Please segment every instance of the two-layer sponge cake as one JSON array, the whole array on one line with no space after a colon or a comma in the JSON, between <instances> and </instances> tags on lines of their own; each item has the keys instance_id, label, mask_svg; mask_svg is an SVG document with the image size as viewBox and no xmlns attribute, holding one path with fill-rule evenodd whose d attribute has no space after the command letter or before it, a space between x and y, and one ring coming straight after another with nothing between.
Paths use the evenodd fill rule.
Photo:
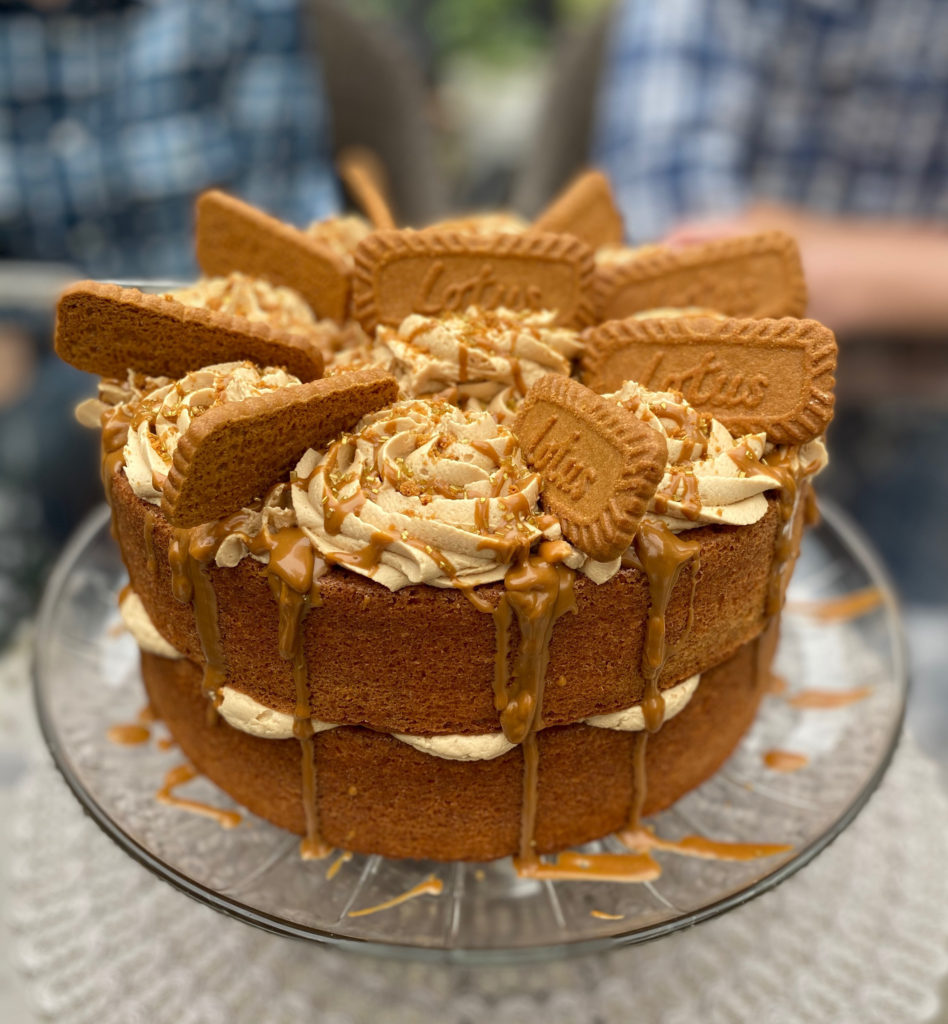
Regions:
<instances>
[{"instance_id":1,"label":"two-layer sponge cake","mask_svg":"<svg viewBox=\"0 0 948 1024\"><path fill-rule=\"evenodd\" d=\"M103 477L130 586L122 593L121 614L141 646L143 679L152 705L193 765L254 813L303 836L307 856L334 847L398 857L483 860L513 854L527 872L546 854L621 830L671 803L716 771L751 723L769 678L781 606L798 545L813 474L826 462L821 436L832 410L833 336L812 320L742 319L675 309L596 326L591 252L576 236L528 230L512 233L380 232L363 237L348 264L312 231L292 240L339 275L329 294L345 294L360 320L310 321L300 295L264 282L259 267L231 267L257 276L214 280L165 299L90 284L73 287L61 300L57 344L63 358L106 377L81 418L103 428ZM273 231L263 215L226 200L223 214L246 218L228 230Z\"/></svg>"}]
</instances>

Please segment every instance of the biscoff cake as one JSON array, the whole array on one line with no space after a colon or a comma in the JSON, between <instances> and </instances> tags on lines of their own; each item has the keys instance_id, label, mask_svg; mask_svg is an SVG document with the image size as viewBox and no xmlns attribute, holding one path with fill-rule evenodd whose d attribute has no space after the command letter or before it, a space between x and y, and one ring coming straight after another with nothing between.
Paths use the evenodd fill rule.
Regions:
<instances>
[{"instance_id":1,"label":"biscoff cake","mask_svg":"<svg viewBox=\"0 0 948 1024\"><path fill-rule=\"evenodd\" d=\"M806 320L741 321L668 309L654 321L691 324L676 344L701 360L710 344L727 372L737 356L761 392L709 388L707 409L652 376L638 383L625 369L648 362L655 338L563 317L556 304L534 309L550 273L548 233L538 233L537 267L522 272L537 285L520 309L466 306L391 318L381 296L353 346L325 345L326 377L305 382L279 365L244 359L199 365L174 378L151 375L144 362L106 380L82 417L103 427L103 477L129 582L121 601L122 616L142 649L142 675L150 701L192 764L252 812L302 836L306 857L337 847L398 857L483 860L514 854L522 871L542 870L540 856L632 827L716 772L750 724L767 686L784 594L801 534L812 476L826 463L821 434L831 412L830 333ZM252 292L266 321L267 287L209 281L168 301L206 304ZM273 308L283 331L306 328L286 298ZM368 234L352 262L364 280L378 247ZM804 368L787 384L767 375L778 360ZM470 259L492 259L480 234L466 251ZM223 493L236 495L225 513L206 514ZM56 341L67 356L81 348L81 338ZM502 248L496 279L512 280Z\"/></svg>"}]
</instances>

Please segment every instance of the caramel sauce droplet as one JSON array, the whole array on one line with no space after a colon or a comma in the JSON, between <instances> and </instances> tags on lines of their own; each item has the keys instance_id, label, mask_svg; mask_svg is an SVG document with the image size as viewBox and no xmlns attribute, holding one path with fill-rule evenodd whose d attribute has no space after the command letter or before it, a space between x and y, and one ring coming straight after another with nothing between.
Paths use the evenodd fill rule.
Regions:
<instances>
[{"instance_id":1,"label":"caramel sauce droplet","mask_svg":"<svg viewBox=\"0 0 948 1024\"><path fill-rule=\"evenodd\" d=\"M394 536L384 531L375 531L371 536L369 544L355 552L338 551L326 553L325 558L329 563L346 565L365 570L370 570L378 567L381 552L397 540Z\"/></svg>"},{"instance_id":2,"label":"caramel sauce droplet","mask_svg":"<svg viewBox=\"0 0 948 1024\"><path fill-rule=\"evenodd\" d=\"M627 830L619 833L619 838L633 852L656 850L705 859L728 861L748 861L771 856L790 851L793 847L786 844L774 844L721 841L698 835L687 835L678 840L668 840L658 837L649 829L640 828L636 830Z\"/></svg>"},{"instance_id":3,"label":"caramel sauce droplet","mask_svg":"<svg viewBox=\"0 0 948 1024\"><path fill-rule=\"evenodd\" d=\"M115 744L124 746L144 744L151 738L150 726L157 720L157 716L152 706L148 704L137 714L137 720L133 723L122 723L111 726L106 733L108 741ZM131 591L130 584L122 592Z\"/></svg>"},{"instance_id":4,"label":"caramel sauce droplet","mask_svg":"<svg viewBox=\"0 0 948 1024\"><path fill-rule=\"evenodd\" d=\"M150 730L147 726L135 723L117 724L110 727L107 732L107 739L112 743L125 746L130 745L137 745L145 743L149 740L151 735Z\"/></svg>"},{"instance_id":5,"label":"caramel sauce droplet","mask_svg":"<svg viewBox=\"0 0 948 1024\"><path fill-rule=\"evenodd\" d=\"M502 459L495 446L488 442L477 439L473 439L469 442L473 449L490 460L497 467L501 466Z\"/></svg>"},{"instance_id":6,"label":"caramel sauce droplet","mask_svg":"<svg viewBox=\"0 0 948 1024\"><path fill-rule=\"evenodd\" d=\"M824 623L833 623L850 621L869 613L882 605L884 601L884 596L881 590L874 586L868 586L834 598L816 601L795 601L788 604L788 611L804 615Z\"/></svg>"},{"instance_id":7,"label":"caramel sauce droplet","mask_svg":"<svg viewBox=\"0 0 948 1024\"><path fill-rule=\"evenodd\" d=\"M800 709L815 709L826 710L840 708L862 700L871 695L874 687L864 686L848 690L837 691L805 690L792 695L787 698L787 703L793 707Z\"/></svg>"},{"instance_id":8,"label":"caramel sauce droplet","mask_svg":"<svg viewBox=\"0 0 948 1024\"><path fill-rule=\"evenodd\" d=\"M563 851L551 861L514 859L515 869L520 877L553 880L632 882L647 882L660 877L661 867L648 852L639 854L601 853L584 854L573 851Z\"/></svg>"},{"instance_id":9,"label":"caramel sauce droplet","mask_svg":"<svg viewBox=\"0 0 948 1024\"><path fill-rule=\"evenodd\" d=\"M143 539L146 556L146 569L150 575L154 575L156 571L157 566L154 541L154 530L157 519L156 513L151 508L145 509L143 528Z\"/></svg>"},{"instance_id":10,"label":"caramel sauce droplet","mask_svg":"<svg viewBox=\"0 0 948 1024\"><path fill-rule=\"evenodd\" d=\"M769 679L767 692L773 695L778 696L785 694L789 685L786 679L779 675L771 673Z\"/></svg>"},{"instance_id":11,"label":"caramel sauce droplet","mask_svg":"<svg viewBox=\"0 0 948 1024\"><path fill-rule=\"evenodd\" d=\"M762 759L765 766L774 771L782 773L791 773L801 769L807 765L809 760L806 755L778 749L773 749L766 752Z\"/></svg>"},{"instance_id":12,"label":"caramel sauce droplet","mask_svg":"<svg viewBox=\"0 0 948 1024\"><path fill-rule=\"evenodd\" d=\"M156 794L156 799L161 803L204 816L216 821L222 828L229 829L238 826L242 820L241 813L234 811L228 811L202 802L179 797L174 794L173 790L195 779L199 774L191 764L185 763L170 770L166 775L162 787Z\"/></svg>"},{"instance_id":13,"label":"caramel sauce droplet","mask_svg":"<svg viewBox=\"0 0 948 1024\"><path fill-rule=\"evenodd\" d=\"M416 897L427 894L438 895L443 891L443 882L432 874L424 880L404 893L376 905L348 912L348 917L360 917L376 913L396 906Z\"/></svg>"},{"instance_id":14,"label":"caramel sauce droplet","mask_svg":"<svg viewBox=\"0 0 948 1024\"><path fill-rule=\"evenodd\" d=\"M346 850L341 853L332 863L328 868L325 874L325 878L330 881L335 878L343 865L351 860L353 856L351 851Z\"/></svg>"}]
</instances>

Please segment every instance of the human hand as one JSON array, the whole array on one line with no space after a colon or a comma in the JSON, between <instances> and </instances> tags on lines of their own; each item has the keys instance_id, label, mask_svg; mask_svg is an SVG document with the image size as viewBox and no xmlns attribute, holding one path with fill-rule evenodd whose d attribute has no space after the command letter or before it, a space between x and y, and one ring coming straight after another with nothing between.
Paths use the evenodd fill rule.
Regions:
<instances>
[{"instance_id":1,"label":"human hand","mask_svg":"<svg viewBox=\"0 0 948 1024\"><path fill-rule=\"evenodd\" d=\"M948 334L948 230L917 222L819 215L797 207L758 202L735 214L697 219L679 224L664 241L670 246L682 246L771 229L780 229L795 237L799 245L810 295L808 313L841 333L893 331Z\"/></svg>"},{"instance_id":2,"label":"human hand","mask_svg":"<svg viewBox=\"0 0 948 1024\"><path fill-rule=\"evenodd\" d=\"M14 326L0 322L0 411L6 406L11 405L26 394L33 379L35 359L33 348L27 335Z\"/></svg>"}]
</instances>

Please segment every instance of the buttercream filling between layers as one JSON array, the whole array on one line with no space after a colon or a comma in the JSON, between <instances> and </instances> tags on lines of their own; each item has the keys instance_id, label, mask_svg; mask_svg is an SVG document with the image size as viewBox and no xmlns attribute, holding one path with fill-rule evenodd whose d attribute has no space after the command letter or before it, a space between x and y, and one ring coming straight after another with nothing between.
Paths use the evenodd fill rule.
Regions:
<instances>
[{"instance_id":1,"label":"buttercream filling between layers","mask_svg":"<svg viewBox=\"0 0 948 1024\"><path fill-rule=\"evenodd\" d=\"M294 716L269 707L229 685L220 687L218 712L229 725L243 732L265 739L288 739L294 736ZM488 760L501 756L516 746L500 732L469 735L457 734L426 736L396 733L390 735L422 752L444 759L464 761ZM167 658L180 659L185 656L178 651L158 632L137 594L130 590L120 601L121 618L143 651ZM621 731L637 732L645 729L644 714L640 704L614 712L593 716L583 720L587 725ZM699 673L662 692L665 704L663 721L667 721L679 714L689 703L700 681ZM310 719L313 731L320 732L338 727L338 723Z\"/></svg>"}]
</instances>

